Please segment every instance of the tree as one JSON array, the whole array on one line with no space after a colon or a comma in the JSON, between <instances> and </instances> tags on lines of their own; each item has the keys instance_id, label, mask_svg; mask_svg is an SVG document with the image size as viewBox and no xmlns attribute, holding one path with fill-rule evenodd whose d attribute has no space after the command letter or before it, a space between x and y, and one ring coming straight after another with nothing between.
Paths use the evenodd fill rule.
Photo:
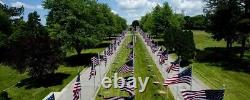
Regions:
<instances>
[{"instance_id":1,"label":"tree","mask_svg":"<svg viewBox=\"0 0 250 100\"><path fill-rule=\"evenodd\" d=\"M132 26L135 30L136 28L136 27L140 25L138 20L134 20L132 23Z\"/></svg>"},{"instance_id":2,"label":"tree","mask_svg":"<svg viewBox=\"0 0 250 100\"><path fill-rule=\"evenodd\" d=\"M205 30L206 26L206 17L202 15L197 15L192 17L188 16L185 16L184 19L185 21L184 28L188 30L193 30L191 29L196 30Z\"/></svg>"},{"instance_id":3,"label":"tree","mask_svg":"<svg viewBox=\"0 0 250 100\"><path fill-rule=\"evenodd\" d=\"M176 52L178 56L182 56L183 59L188 60L193 58L195 49L195 46L193 38L193 33L190 31L183 31L184 25L185 23L184 16L180 14L174 14L168 3L165 2L161 8L158 4L158 6L156 6L152 12L147 14L141 18L140 22L143 29L145 32L145 30L156 36L163 36L164 42L164 46L169 50L174 51Z\"/></svg>"},{"instance_id":4,"label":"tree","mask_svg":"<svg viewBox=\"0 0 250 100\"><path fill-rule=\"evenodd\" d=\"M195 45L193 37L193 32L189 30L190 31L183 31L179 29L175 28L171 28L173 29L169 29L164 35L164 45L168 50L175 51L177 55L182 57L183 60L188 60L193 58L194 57L195 49Z\"/></svg>"},{"instance_id":5,"label":"tree","mask_svg":"<svg viewBox=\"0 0 250 100\"><path fill-rule=\"evenodd\" d=\"M149 13L147 14L141 18L140 23L141 23L140 26L143 30L147 32L152 33L153 24L153 20L152 15L153 14Z\"/></svg>"},{"instance_id":6,"label":"tree","mask_svg":"<svg viewBox=\"0 0 250 100\"><path fill-rule=\"evenodd\" d=\"M164 34L168 29L175 28L181 28L182 25L184 21L183 16L178 14L173 14L173 13L169 5L165 2L163 5L163 7L160 7L158 4L151 13L147 14L145 15L147 16L142 17L141 22L145 24L146 25L142 25L144 30L146 30L152 34L152 35L156 36L160 36Z\"/></svg>"},{"instance_id":7,"label":"tree","mask_svg":"<svg viewBox=\"0 0 250 100\"><path fill-rule=\"evenodd\" d=\"M206 5L205 12L208 18L208 28L207 26L208 31L212 33L214 39L219 40L224 39L227 43L227 48L231 48L232 47L232 43L237 40L236 29L236 24L239 17L238 15L241 15L241 12L239 0L205 0L207 4Z\"/></svg>"},{"instance_id":8,"label":"tree","mask_svg":"<svg viewBox=\"0 0 250 100\"><path fill-rule=\"evenodd\" d=\"M7 5L3 4L0 3L0 62L4 60L5 60L7 52L8 52L9 45L9 41L12 39L10 38L13 34L13 31L15 31L12 26L15 24L16 19L20 19L17 17L21 17L20 16L23 12L24 11L23 7L18 7L20 8L14 7L8 7Z\"/></svg>"},{"instance_id":9,"label":"tree","mask_svg":"<svg viewBox=\"0 0 250 100\"><path fill-rule=\"evenodd\" d=\"M193 59L195 50L195 45L193 37L193 32L189 30L190 31L179 31L181 30L177 31L180 33L178 34L176 34L175 37L176 40L175 43L176 41L175 45L175 49L178 56L181 56L182 59L185 60Z\"/></svg>"},{"instance_id":10,"label":"tree","mask_svg":"<svg viewBox=\"0 0 250 100\"><path fill-rule=\"evenodd\" d=\"M118 18L112 13L110 8L105 4L99 4L95 1L91 0L45 0L44 2L44 6L45 8L50 10L50 11L47 18L47 23L49 32L51 37L61 42L62 46L65 50L73 48L76 50L78 55L80 55L83 48L84 49L93 47L97 45L107 36L111 37L115 33L122 30L121 29L120 27L124 28L124 22L126 25L126 22L120 18Z\"/></svg>"},{"instance_id":11,"label":"tree","mask_svg":"<svg viewBox=\"0 0 250 100\"><path fill-rule=\"evenodd\" d=\"M48 34L45 29L41 24L40 21L39 16L36 11L28 15L28 20L26 25L22 32L23 33L19 33L21 37L17 38L17 40L11 44L11 49L10 54L11 58L10 59L15 69L22 73L28 71L29 75L33 78L40 79L38 78L43 78L42 76L54 73L54 71L58 68L61 61L62 56L62 52L56 41L52 40L48 35Z\"/></svg>"},{"instance_id":12,"label":"tree","mask_svg":"<svg viewBox=\"0 0 250 100\"><path fill-rule=\"evenodd\" d=\"M243 0L241 4L244 4L242 8L244 8L244 12L241 16L237 24L237 30L240 34L239 33L241 44L241 49L240 58L242 59L244 57L244 53L246 48L246 42L248 37L249 37L250 32L249 28L250 30L250 1L248 0Z\"/></svg>"},{"instance_id":13,"label":"tree","mask_svg":"<svg viewBox=\"0 0 250 100\"><path fill-rule=\"evenodd\" d=\"M0 23L1 21L0 26L0 47L6 46L7 38L8 38L8 34L12 33L11 32L11 23L6 13L1 10L0 11Z\"/></svg>"}]
</instances>

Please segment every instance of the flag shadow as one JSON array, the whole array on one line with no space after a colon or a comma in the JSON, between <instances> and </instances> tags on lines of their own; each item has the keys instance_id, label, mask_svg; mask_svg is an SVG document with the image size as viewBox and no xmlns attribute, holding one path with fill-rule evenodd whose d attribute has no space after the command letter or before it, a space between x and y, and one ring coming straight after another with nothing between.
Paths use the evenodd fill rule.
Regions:
<instances>
[{"instance_id":1,"label":"flag shadow","mask_svg":"<svg viewBox=\"0 0 250 100\"><path fill-rule=\"evenodd\" d=\"M84 54L78 55L73 55L65 58L64 60L64 64L67 66L71 67L84 66L89 66L91 63L91 57L96 56L98 56L98 54L94 53L88 53Z\"/></svg>"},{"instance_id":2,"label":"flag shadow","mask_svg":"<svg viewBox=\"0 0 250 100\"><path fill-rule=\"evenodd\" d=\"M70 76L69 74L61 73L54 73L56 74L51 74L43 76L43 77L38 79L32 78L28 78L21 80L18 84L17 82L16 87L21 88L19 87L24 87L26 89L36 88L45 87L45 88L49 87L63 84L63 80L69 77Z\"/></svg>"},{"instance_id":3,"label":"flag shadow","mask_svg":"<svg viewBox=\"0 0 250 100\"><path fill-rule=\"evenodd\" d=\"M196 53L197 51L196 57L196 61L200 62L201 63L208 63L215 66L221 67L225 70L235 71L240 72L250 73L250 59L239 59L241 58L237 55L240 53L240 49L239 47L235 47L230 50L230 52L227 48L219 47L208 47L210 48L206 48L203 50L197 50Z\"/></svg>"}]
</instances>

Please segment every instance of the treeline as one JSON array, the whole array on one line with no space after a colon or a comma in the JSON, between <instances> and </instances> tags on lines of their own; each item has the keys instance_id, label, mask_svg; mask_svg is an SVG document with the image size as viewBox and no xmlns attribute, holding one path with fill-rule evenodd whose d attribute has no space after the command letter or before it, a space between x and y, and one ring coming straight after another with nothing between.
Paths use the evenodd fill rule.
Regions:
<instances>
[{"instance_id":1,"label":"treeline","mask_svg":"<svg viewBox=\"0 0 250 100\"><path fill-rule=\"evenodd\" d=\"M243 58L246 49L247 41L249 41L250 31L250 0L205 0L204 15L199 15L191 17L173 13L173 12L167 3L164 3L162 7L156 6L153 11L147 14L141 18L140 23L140 27L145 31L156 37L164 37L164 44L167 49L176 51L180 57L181 56L186 57L187 59L191 58L194 54L195 47L193 41L188 39L193 39L191 30L204 30L211 33L213 39L218 40L224 40L227 44L228 52L231 52L232 44L236 42L241 44L240 54L240 58ZM183 33L189 34L191 36L187 36ZM183 56L187 53L189 53L188 56ZM189 43L184 41L191 41ZM178 45L183 45L181 46L175 47ZM180 51L180 49L184 49ZM185 47L190 46L192 47Z\"/></svg>"},{"instance_id":2,"label":"treeline","mask_svg":"<svg viewBox=\"0 0 250 100\"><path fill-rule=\"evenodd\" d=\"M28 20L25 22L22 16L24 9L23 7L18 8L16 7L10 7L7 5L0 4L0 62L6 64L7 64L16 69L21 73L28 72L30 76L36 79L43 78L44 75L53 74L55 70L59 67L66 55L67 50L74 48L79 55L83 49L91 48L94 47L100 43L107 37L113 36L120 33L127 27L126 20L117 15L113 14L108 6L104 4L100 4L95 1L91 0L45 0L43 4L45 9L49 9L49 13L47 17L47 25L45 26L40 23L40 18L36 11L28 14Z\"/></svg>"},{"instance_id":3,"label":"treeline","mask_svg":"<svg viewBox=\"0 0 250 100\"><path fill-rule=\"evenodd\" d=\"M184 29L191 30L205 30L207 26L207 20L205 16L203 15L198 15L194 16L185 16L184 19L185 23L184 21Z\"/></svg>"},{"instance_id":4,"label":"treeline","mask_svg":"<svg viewBox=\"0 0 250 100\"><path fill-rule=\"evenodd\" d=\"M229 51L232 47L233 42L239 42L241 45L241 49L240 58L243 58L246 47L246 43L250 33L250 1L248 0L205 0L206 4L205 8L204 6L204 10L207 20L207 25L206 30L211 33L212 33L214 39L219 40L225 40L227 43L227 47Z\"/></svg>"},{"instance_id":5,"label":"treeline","mask_svg":"<svg viewBox=\"0 0 250 100\"><path fill-rule=\"evenodd\" d=\"M193 38L193 34L192 31L188 30L185 29L185 20L183 15L179 14L175 14L172 10L168 4L169 3L164 3L162 7L158 5L156 6L152 12L147 14L141 18L140 22L140 26L143 30L156 37L163 37L164 41L164 45L168 51L173 51L184 60L188 60L194 58L195 46Z\"/></svg>"}]
</instances>

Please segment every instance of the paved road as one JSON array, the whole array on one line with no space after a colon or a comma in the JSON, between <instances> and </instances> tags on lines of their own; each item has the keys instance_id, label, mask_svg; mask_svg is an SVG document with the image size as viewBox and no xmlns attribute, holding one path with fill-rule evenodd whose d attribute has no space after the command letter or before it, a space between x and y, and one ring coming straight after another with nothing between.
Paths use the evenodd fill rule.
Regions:
<instances>
[{"instance_id":1,"label":"paved road","mask_svg":"<svg viewBox=\"0 0 250 100\"><path fill-rule=\"evenodd\" d=\"M172 93L175 98L175 100L183 100L183 98L180 92L180 91L187 90L195 90L208 89L210 88L206 85L196 77L193 74L192 82L192 86L191 86L184 84L172 85L171 84L170 89ZM169 73L169 74L165 71L167 66L168 66L171 64L169 63L175 60L170 57L169 56L167 63L163 65L160 65L158 61L159 57L155 55L156 53L157 55L157 51L155 54L151 53L153 52L151 51L149 46L147 46L145 40L144 43L146 45L147 49L151 56L154 60L156 65L157 65L157 67L161 73L164 78L164 79L168 79L167 78L172 76L178 73ZM142 39L143 39L141 35L138 36ZM184 69L180 69L181 72Z\"/></svg>"},{"instance_id":2,"label":"paved road","mask_svg":"<svg viewBox=\"0 0 250 100\"><path fill-rule=\"evenodd\" d=\"M95 78L93 78L89 80L89 74L91 70L92 69L88 68L80 73L82 90L81 91L81 99L79 100L94 100L95 98L96 93L97 93L99 88L101 85L101 81L105 75L108 71L115 58L121 47L121 44L117 49L118 52L115 52L112 56L108 57L107 62L107 64L105 68L105 63L103 62L98 66L96 66L96 74ZM68 85L64 87L64 89L60 92L54 92L55 94L55 99L58 100L72 100L73 98L73 94L72 90L76 80L76 76ZM127 34L126 34L124 39L123 39L121 43L122 45L124 41L126 37L127 39Z\"/></svg>"}]
</instances>

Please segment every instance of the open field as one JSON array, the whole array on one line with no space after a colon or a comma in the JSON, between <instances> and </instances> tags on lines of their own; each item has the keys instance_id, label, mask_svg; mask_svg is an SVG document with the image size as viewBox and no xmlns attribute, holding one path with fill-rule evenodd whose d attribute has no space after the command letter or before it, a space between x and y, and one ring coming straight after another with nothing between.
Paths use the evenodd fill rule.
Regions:
<instances>
[{"instance_id":1,"label":"open field","mask_svg":"<svg viewBox=\"0 0 250 100\"><path fill-rule=\"evenodd\" d=\"M145 99L150 100L173 100L173 97L169 89L168 91L167 88L162 85L162 83L164 80L161 74L158 70L153 60L149 54L142 40L137 35L137 41L135 47L135 76L138 77L142 77L142 79L145 79L146 77L150 77L146 88L144 92L140 93L137 88L136 93L137 95L135 96L136 100L141 100ZM160 82L160 84L155 84L152 82ZM165 94L159 93L162 91L166 92ZM137 81L137 87L139 87L139 83ZM148 65L152 65L153 66L148 66Z\"/></svg>"},{"instance_id":2,"label":"open field","mask_svg":"<svg viewBox=\"0 0 250 100\"><path fill-rule=\"evenodd\" d=\"M41 82L35 82L30 79L26 73L22 74L20 74L14 70L6 66L2 65L0 65L0 70L1 74L0 79L1 88L0 86L1 91L7 88L8 88L7 91L12 100L40 100L45 97L49 93L53 91L59 91L65 86L77 75L78 71L78 67L68 67L61 65L58 70L57 70L55 75L49 77L51 78L47 80L49 81ZM20 80L23 83L16 85ZM82 70L83 70L83 68L79 69Z\"/></svg>"},{"instance_id":3,"label":"open field","mask_svg":"<svg viewBox=\"0 0 250 100\"><path fill-rule=\"evenodd\" d=\"M249 80L250 74L244 69L248 66L244 66L244 64L238 64L237 55L235 56L225 56L223 53L223 49L224 51L226 45L224 41L215 41L211 39L208 33L201 31L193 31L194 33L194 38L196 46L196 48L201 50L197 52L202 52L197 54L198 58L197 59L193 64L194 68L194 74L200 79L212 88L215 89L219 89L223 88L223 85L225 85L225 100L247 100L250 95L250 82ZM245 53L249 61L249 51ZM233 59L228 59L230 58L235 58ZM233 44L236 45L238 44ZM210 55L212 56L207 56Z\"/></svg>"}]
</instances>

